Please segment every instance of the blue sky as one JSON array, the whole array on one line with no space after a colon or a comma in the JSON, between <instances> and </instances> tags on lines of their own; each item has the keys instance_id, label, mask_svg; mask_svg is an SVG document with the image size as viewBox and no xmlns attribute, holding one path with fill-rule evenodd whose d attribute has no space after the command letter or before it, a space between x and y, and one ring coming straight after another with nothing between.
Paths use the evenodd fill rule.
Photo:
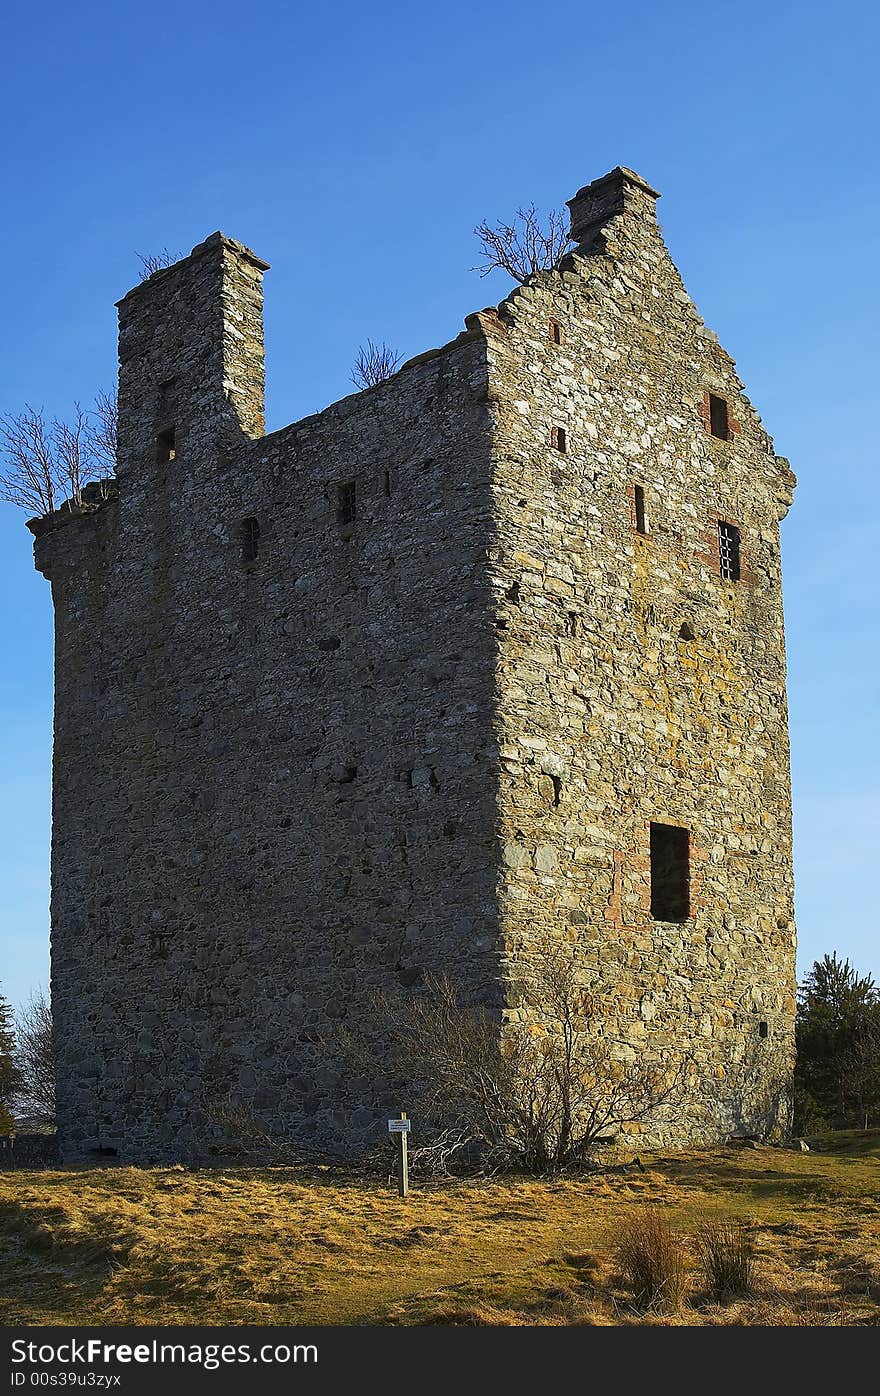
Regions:
<instances>
[{"instance_id":1,"label":"blue sky","mask_svg":"<svg viewBox=\"0 0 880 1396\"><path fill-rule=\"evenodd\" d=\"M581 184L622 162L662 190L659 216L690 293L735 360L756 406L801 481L784 537L801 967L833 947L880 978L874 875L880 847L878 760L876 337L878 322L877 7L866 3L626 3L486 3L309 5L155 0L149 7L49 1L5 16L0 170L6 205L0 226L0 412L32 401L60 414L112 382L115 371L115 302L138 278L137 252L185 252L216 228L242 239L274 265L267 279L268 426L274 429L345 394L355 349L367 336L387 339L409 356L453 336L469 311L506 295L506 278L474 276L476 222L507 215L523 202L559 207ZM46 978L52 631L49 587L32 569L30 541L19 510L0 504L0 988L15 1001Z\"/></svg>"}]
</instances>

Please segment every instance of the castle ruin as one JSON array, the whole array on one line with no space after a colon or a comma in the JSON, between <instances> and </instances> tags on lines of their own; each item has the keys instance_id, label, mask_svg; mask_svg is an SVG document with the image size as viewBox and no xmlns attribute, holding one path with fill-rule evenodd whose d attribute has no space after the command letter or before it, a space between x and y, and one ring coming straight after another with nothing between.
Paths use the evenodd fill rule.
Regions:
<instances>
[{"instance_id":1,"label":"castle ruin","mask_svg":"<svg viewBox=\"0 0 880 1396\"><path fill-rule=\"evenodd\" d=\"M340 1024L363 1019L375 988L417 989L426 972L448 973L467 994L517 1008L510 989L520 967L564 945L599 991L609 1034L637 1054L670 1043L693 1056L695 1084L662 1144L708 1141L765 1128L766 1098L792 1064L795 990L789 775L779 528L795 486L726 355L691 303L659 233L652 188L619 167L570 200L573 248L556 271L538 272L497 307L469 315L458 338L407 363L388 380L279 431L264 434L263 260L219 232L120 301L118 479L87 491L83 505L32 521L37 567L51 582L56 618L52 873L52 967L61 1150L68 1161L99 1152L138 1162L183 1158L206 1098L240 1098L274 1132L300 1134L329 1151L380 1126L387 1103L352 1095L331 1041Z\"/></svg>"}]
</instances>

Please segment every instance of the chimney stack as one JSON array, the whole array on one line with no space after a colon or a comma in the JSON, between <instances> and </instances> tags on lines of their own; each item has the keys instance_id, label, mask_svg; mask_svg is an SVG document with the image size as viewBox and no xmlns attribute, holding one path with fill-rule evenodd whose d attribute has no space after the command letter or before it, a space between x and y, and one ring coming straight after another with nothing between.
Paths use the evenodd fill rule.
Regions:
<instances>
[{"instance_id":1,"label":"chimney stack","mask_svg":"<svg viewBox=\"0 0 880 1396\"><path fill-rule=\"evenodd\" d=\"M596 232L611 219L620 215L633 215L654 222L656 217L655 202L660 195L636 173L624 167L617 167L608 173L580 189L568 203L571 215L571 237L577 245L589 243Z\"/></svg>"}]
</instances>

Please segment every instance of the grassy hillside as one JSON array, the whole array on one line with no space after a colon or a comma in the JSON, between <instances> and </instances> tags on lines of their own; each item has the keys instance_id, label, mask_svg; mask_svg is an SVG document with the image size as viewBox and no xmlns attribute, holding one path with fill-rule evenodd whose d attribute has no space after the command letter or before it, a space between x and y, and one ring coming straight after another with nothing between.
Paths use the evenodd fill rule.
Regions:
<instances>
[{"instance_id":1,"label":"grassy hillside","mask_svg":"<svg viewBox=\"0 0 880 1396\"><path fill-rule=\"evenodd\" d=\"M611 1324L650 1322L697 1324L878 1324L880 1313L880 1132L835 1136L827 1153L736 1148L643 1158L645 1170L554 1181L468 1181L414 1192L403 1202L379 1184L344 1179L330 1171L95 1168L0 1174L0 1321L9 1324L246 1324L350 1323ZM653 1206L690 1238L707 1216L745 1221L757 1252L755 1294L721 1305L702 1292L695 1251L687 1301L679 1313L641 1315L618 1272L615 1245L625 1223Z\"/></svg>"}]
</instances>

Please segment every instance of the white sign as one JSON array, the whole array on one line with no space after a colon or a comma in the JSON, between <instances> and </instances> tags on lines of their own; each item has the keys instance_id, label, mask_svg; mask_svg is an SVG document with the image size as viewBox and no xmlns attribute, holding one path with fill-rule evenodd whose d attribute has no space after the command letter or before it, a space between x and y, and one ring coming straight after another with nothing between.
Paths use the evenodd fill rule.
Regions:
<instances>
[{"instance_id":1,"label":"white sign","mask_svg":"<svg viewBox=\"0 0 880 1396\"><path fill-rule=\"evenodd\" d=\"M390 1119L388 1122L388 1132L409 1132L411 1128L411 1120Z\"/></svg>"}]
</instances>

